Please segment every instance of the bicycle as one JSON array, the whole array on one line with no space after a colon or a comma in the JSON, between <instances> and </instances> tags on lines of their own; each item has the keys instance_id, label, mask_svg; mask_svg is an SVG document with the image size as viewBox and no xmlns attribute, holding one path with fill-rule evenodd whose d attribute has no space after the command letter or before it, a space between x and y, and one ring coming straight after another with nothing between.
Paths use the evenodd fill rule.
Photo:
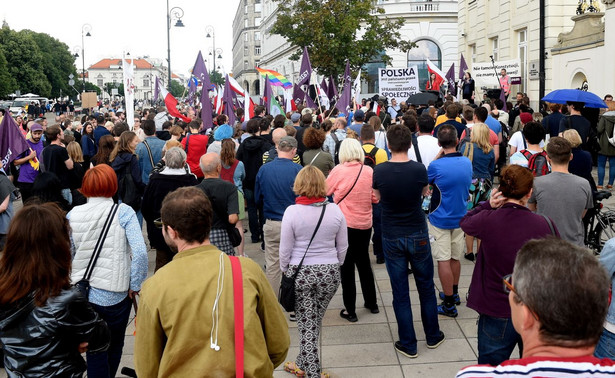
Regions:
<instances>
[{"instance_id":1,"label":"bicycle","mask_svg":"<svg viewBox=\"0 0 615 378\"><path fill-rule=\"evenodd\" d=\"M584 218L585 228L585 245L594 252L595 255L599 255L607 241L615 236L615 210L607 207L605 208L601 201L608 199L612 194L608 191L598 191L593 194L594 207L588 210L588 212Z\"/></svg>"}]
</instances>

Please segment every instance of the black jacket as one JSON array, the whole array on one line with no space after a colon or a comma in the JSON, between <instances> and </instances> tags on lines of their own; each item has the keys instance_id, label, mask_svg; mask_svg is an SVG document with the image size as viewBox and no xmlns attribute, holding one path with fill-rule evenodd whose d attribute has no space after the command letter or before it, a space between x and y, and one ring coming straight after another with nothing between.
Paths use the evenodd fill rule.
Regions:
<instances>
[{"instance_id":1,"label":"black jacket","mask_svg":"<svg viewBox=\"0 0 615 378\"><path fill-rule=\"evenodd\" d=\"M109 346L110 334L106 324L75 288L64 290L57 296L48 299L43 307L35 307L33 293L14 303L0 307L0 342L5 355L5 367L9 377L81 377L86 368L86 364L78 351L79 343L88 342L88 351L93 352L105 351Z\"/></svg>"},{"instance_id":2,"label":"black jacket","mask_svg":"<svg viewBox=\"0 0 615 378\"><path fill-rule=\"evenodd\" d=\"M260 136L252 136L245 139L240 145L237 152L237 159L243 162L246 172L246 176L243 182L243 188L246 189L253 190L255 186L255 181L258 171L262 165L262 155L272 147L270 143L266 141L266 139Z\"/></svg>"}]
</instances>

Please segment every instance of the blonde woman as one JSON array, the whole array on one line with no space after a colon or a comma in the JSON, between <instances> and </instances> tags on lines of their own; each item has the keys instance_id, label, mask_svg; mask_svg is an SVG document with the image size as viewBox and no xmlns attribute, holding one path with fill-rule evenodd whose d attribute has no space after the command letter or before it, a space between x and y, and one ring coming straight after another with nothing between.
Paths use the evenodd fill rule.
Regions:
<instances>
[{"instance_id":1,"label":"blonde woman","mask_svg":"<svg viewBox=\"0 0 615 378\"><path fill-rule=\"evenodd\" d=\"M283 369L299 377L328 377L327 373L322 375L319 357L319 336L322 325L322 320L328 305L340 285L340 266L344 261L348 244L346 228L346 220L340 208L335 204L328 203L326 196L326 186L324 174L316 167L308 165L297 174L293 188L294 193L298 196L295 205L291 205L285 210L281 226L280 251L279 259L281 270L289 277L298 272L295 278L296 303L295 307L299 339L299 352L295 362L286 362Z\"/></svg>"},{"instance_id":2,"label":"blonde woman","mask_svg":"<svg viewBox=\"0 0 615 378\"><path fill-rule=\"evenodd\" d=\"M87 202L86 198L77 190L81 188L84 175L86 171L89 167L85 163L81 147L78 142L72 141L66 147L69 156L73 161L73 169L69 173L69 177L71 193L73 197L73 206L83 205Z\"/></svg>"},{"instance_id":3,"label":"blonde woman","mask_svg":"<svg viewBox=\"0 0 615 378\"><path fill-rule=\"evenodd\" d=\"M118 196L119 200L129 205L137 212L137 216L141 225L142 223L142 217L140 213L140 201L135 200L128 203L126 198L122 198L122 193L124 193L124 187L129 181L124 179L126 175L130 175L134 184L136 191L136 196L140 197L144 191L145 185L142 180L141 173L139 166L137 155L135 153L136 147L139 143L139 139L135 133L130 131L125 131L120 136L116 145L110 155L111 166L116 173L118 181Z\"/></svg>"},{"instance_id":4,"label":"blonde woman","mask_svg":"<svg viewBox=\"0 0 615 378\"><path fill-rule=\"evenodd\" d=\"M386 131L382 124L382 123L379 117L371 117L368 123L374 128L375 136L375 140L374 145L379 148L384 150L388 150L387 142L386 137Z\"/></svg>"},{"instance_id":5,"label":"blonde woman","mask_svg":"<svg viewBox=\"0 0 615 378\"><path fill-rule=\"evenodd\" d=\"M487 125L483 123L478 123L471 128L470 143L466 143L460 146L460 152L472 161L473 173L472 183L470 187L470 199L468 202L468 210L471 210L481 202L488 200L491 191L493 175L495 166L495 154L492 146L489 141L489 129ZM466 234L466 259L474 261L474 254L473 250L474 237Z\"/></svg>"}]
</instances>

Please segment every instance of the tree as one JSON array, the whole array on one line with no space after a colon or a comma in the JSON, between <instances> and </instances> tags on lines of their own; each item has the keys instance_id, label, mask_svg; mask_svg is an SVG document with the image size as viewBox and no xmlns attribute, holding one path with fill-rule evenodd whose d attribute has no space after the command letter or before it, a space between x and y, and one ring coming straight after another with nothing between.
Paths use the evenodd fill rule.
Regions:
<instances>
[{"instance_id":1,"label":"tree","mask_svg":"<svg viewBox=\"0 0 615 378\"><path fill-rule=\"evenodd\" d=\"M225 84L225 79L221 73L219 71L215 70L213 71L212 71L210 75L210 79L211 83L222 86L226 85Z\"/></svg>"},{"instance_id":2,"label":"tree","mask_svg":"<svg viewBox=\"0 0 615 378\"><path fill-rule=\"evenodd\" d=\"M11 92L17 88L17 83L15 79L10 75L7 64L7 61L1 49L0 50L0 98L7 97Z\"/></svg>"},{"instance_id":3,"label":"tree","mask_svg":"<svg viewBox=\"0 0 615 378\"><path fill-rule=\"evenodd\" d=\"M404 23L403 19L392 20L384 15L385 11L372 0L300 0L294 1L274 0L278 6L278 16L270 32L285 37L297 50L290 58L297 61L301 56L303 48L307 46L312 66L319 74L326 76L340 76L344 71L347 59L355 72L366 63L372 61L379 56L386 65L393 59L384 53L386 49L397 49L406 52L416 45L411 42L402 40L399 30Z\"/></svg>"},{"instance_id":4,"label":"tree","mask_svg":"<svg viewBox=\"0 0 615 378\"><path fill-rule=\"evenodd\" d=\"M106 82L108 83L104 83L103 88L105 92L111 96L112 94L112 89L116 88L118 91L118 96L124 96L124 87L123 83L118 83ZM86 82L86 90L87 88L87 84L90 84Z\"/></svg>"},{"instance_id":5,"label":"tree","mask_svg":"<svg viewBox=\"0 0 615 378\"><path fill-rule=\"evenodd\" d=\"M91 83L86 81L85 84L85 88L86 92L88 92L95 91L99 96L102 92L102 89L99 87ZM79 80L76 80L74 85L73 88L79 92L80 94L83 87L83 83ZM71 87L71 91L74 93L75 92Z\"/></svg>"},{"instance_id":6,"label":"tree","mask_svg":"<svg viewBox=\"0 0 615 378\"><path fill-rule=\"evenodd\" d=\"M169 91L174 97L179 99L179 98L183 97L184 93L186 89L181 83L176 80L171 80L170 91Z\"/></svg>"},{"instance_id":7,"label":"tree","mask_svg":"<svg viewBox=\"0 0 615 378\"><path fill-rule=\"evenodd\" d=\"M77 76L76 69L74 63L74 58L67 45L52 37L47 34L34 32L27 30L25 32L31 35L41 52L43 60L43 72L47 78L51 86L51 97L57 97L62 93L69 93L71 90L68 82L70 74Z\"/></svg>"}]
</instances>

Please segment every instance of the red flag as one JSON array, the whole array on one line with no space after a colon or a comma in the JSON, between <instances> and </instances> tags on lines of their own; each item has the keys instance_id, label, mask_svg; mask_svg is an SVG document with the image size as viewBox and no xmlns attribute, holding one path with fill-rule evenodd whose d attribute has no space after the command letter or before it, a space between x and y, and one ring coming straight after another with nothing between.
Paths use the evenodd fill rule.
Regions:
<instances>
[{"instance_id":1,"label":"red flag","mask_svg":"<svg viewBox=\"0 0 615 378\"><path fill-rule=\"evenodd\" d=\"M163 97L168 113L174 117L179 118L183 121L187 123L191 122L191 119L183 115L178 111L177 107L178 103L177 99L170 94L165 88L161 86L160 89L160 95Z\"/></svg>"}]
</instances>

